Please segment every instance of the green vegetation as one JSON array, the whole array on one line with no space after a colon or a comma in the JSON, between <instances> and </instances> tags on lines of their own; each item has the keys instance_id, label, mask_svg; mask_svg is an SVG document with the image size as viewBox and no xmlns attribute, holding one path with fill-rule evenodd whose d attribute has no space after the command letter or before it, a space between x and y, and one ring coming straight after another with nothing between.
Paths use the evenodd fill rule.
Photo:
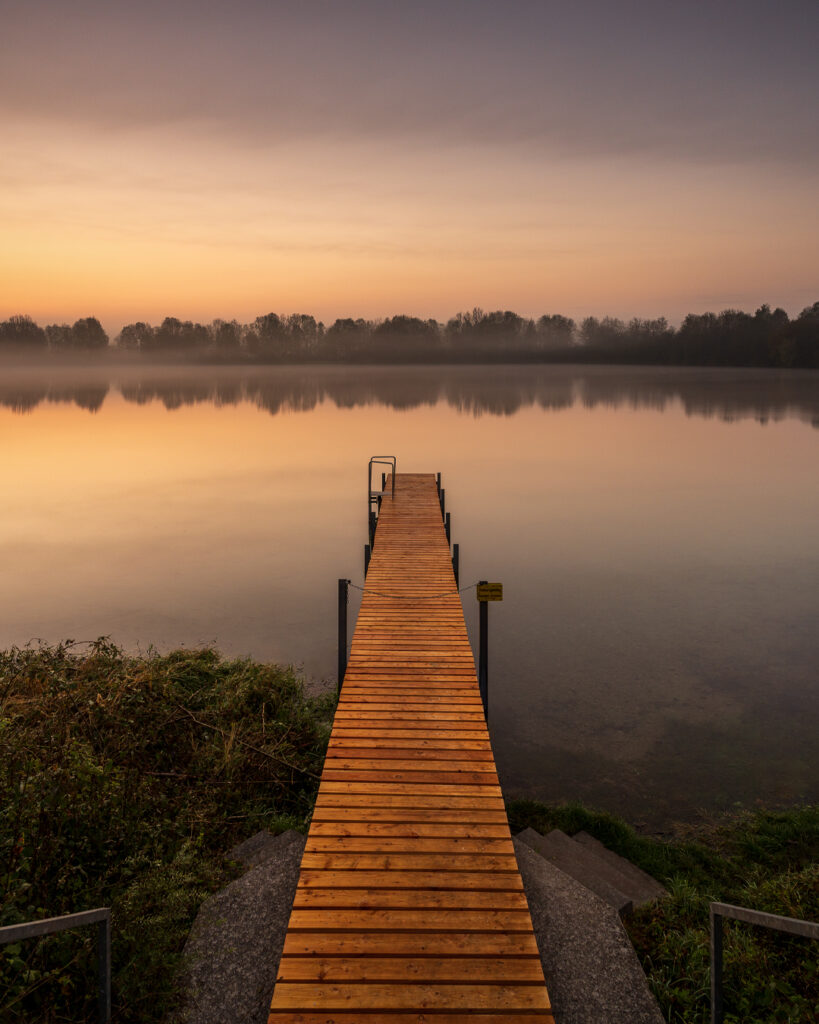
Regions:
<instances>
[{"instance_id":1,"label":"green vegetation","mask_svg":"<svg viewBox=\"0 0 819 1024\"><path fill-rule=\"evenodd\" d=\"M555 827L571 834L583 829L663 882L670 895L652 907L637 912L625 922L666 1020L673 1024L706 1024L709 1019L709 902L716 900L802 919L819 920L819 805L778 812L762 811L742 814L720 824L688 828L670 841L641 836L619 819L578 805L548 806L529 801L512 801L507 807L513 832L529 826L544 834ZM748 1024L778 1022L796 1024L819 1021L819 975L816 943L743 924L725 921L724 968L726 1021Z\"/></svg>"},{"instance_id":2,"label":"green vegetation","mask_svg":"<svg viewBox=\"0 0 819 1024\"><path fill-rule=\"evenodd\" d=\"M230 879L232 869L222 856L233 844L263 828L276 832L305 826L312 809L329 732L334 698L309 699L293 670L241 660L227 661L210 649L132 658L103 639L89 646L65 645L0 652L0 926L107 905L113 908L114 1020L148 1022L162 1019L175 1002L174 974L190 924L202 899ZM0 948L0 1001L3 1022L95 1020L95 930L87 929Z\"/></svg>"}]
</instances>

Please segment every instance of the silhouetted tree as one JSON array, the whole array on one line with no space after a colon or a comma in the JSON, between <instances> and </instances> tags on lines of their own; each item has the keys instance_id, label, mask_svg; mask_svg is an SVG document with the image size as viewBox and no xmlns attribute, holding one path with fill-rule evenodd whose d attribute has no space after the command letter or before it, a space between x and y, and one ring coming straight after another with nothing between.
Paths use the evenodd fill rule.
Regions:
<instances>
[{"instance_id":1,"label":"silhouetted tree","mask_svg":"<svg viewBox=\"0 0 819 1024\"><path fill-rule=\"evenodd\" d=\"M210 332L214 343L219 350L226 352L238 352L241 345L242 337L241 327L236 320L226 321L218 319L213 321Z\"/></svg>"},{"instance_id":2,"label":"silhouetted tree","mask_svg":"<svg viewBox=\"0 0 819 1024\"><path fill-rule=\"evenodd\" d=\"M339 318L327 329L323 337L322 352L325 357L332 360L355 360L361 357L369 347L373 326L370 322L363 319Z\"/></svg>"},{"instance_id":3,"label":"silhouetted tree","mask_svg":"<svg viewBox=\"0 0 819 1024\"><path fill-rule=\"evenodd\" d=\"M73 344L75 348L86 349L101 349L107 347L109 343L109 339L98 319L94 317L85 317L77 320L72 326Z\"/></svg>"},{"instance_id":4,"label":"silhouetted tree","mask_svg":"<svg viewBox=\"0 0 819 1024\"><path fill-rule=\"evenodd\" d=\"M67 350L73 348L73 334L71 326L65 323L60 325L54 324L45 326L45 331L48 343L48 347L53 350Z\"/></svg>"},{"instance_id":5,"label":"silhouetted tree","mask_svg":"<svg viewBox=\"0 0 819 1024\"><path fill-rule=\"evenodd\" d=\"M257 317L253 324L253 328L257 341L254 338L254 350L256 354L270 358L280 358L285 345L286 332L286 326L278 315L273 312Z\"/></svg>"},{"instance_id":6,"label":"silhouetted tree","mask_svg":"<svg viewBox=\"0 0 819 1024\"><path fill-rule=\"evenodd\" d=\"M45 331L41 328L28 316L12 316L7 320L0 323L0 345L8 349L24 349L28 350L45 349L47 345L47 337Z\"/></svg>"},{"instance_id":7,"label":"silhouetted tree","mask_svg":"<svg viewBox=\"0 0 819 1024\"><path fill-rule=\"evenodd\" d=\"M154 330L148 323L138 322L123 327L116 340L117 347L131 351L151 351L154 347L153 340Z\"/></svg>"},{"instance_id":8,"label":"silhouetted tree","mask_svg":"<svg viewBox=\"0 0 819 1024\"><path fill-rule=\"evenodd\" d=\"M575 324L573 320L559 314L541 316L536 325L536 336L538 348L551 349L567 348L574 342Z\"/></svg>"}]
</instances>

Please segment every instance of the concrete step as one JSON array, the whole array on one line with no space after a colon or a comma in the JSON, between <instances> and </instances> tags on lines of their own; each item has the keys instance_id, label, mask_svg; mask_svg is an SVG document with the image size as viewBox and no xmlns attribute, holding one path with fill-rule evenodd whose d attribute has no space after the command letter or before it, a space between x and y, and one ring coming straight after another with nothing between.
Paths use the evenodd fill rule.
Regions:
<instances>
[{"instance_id":1,"label":"concrete step","mask_svg":"<svg viewBox=\"0 0 819 1024\"><path fill-rule=\"evenodd\" d=\"M533 829L527 828L515 837L531 848L542 857L580 883L615 909L621 917L632 912L633 906L632 900L624 890L623 886L628 885L621 872L613 867L586 846L575 841L559 829L552 830L545 837Z\"/></svg>"},{"instance_id":2,"label":"concrete step","mask_svg":"<svg viewBox=\"0 0 819 1024\"><path fill-rule=\"evenodd\" d=\"M651 902L667 894L666 890L658 881L625 858L608 849L605 845L584 830L573 835L573 840L593 852L619 872L623 880L623 885L619 886L631 899L635 908Z\"/></svg>"},{"instance_id":3,"label":"concrete step","mask_svg":"<svg viewBox=\"0 0 819 1024\"><path fill-rule=\"evenodd\" d=\"M555 1020L559 1024L663 1024L663 1019L636 954L616 911L587 888L540 856L516 837L513 843L529 906Z\"/></svg>"}]
</instances>

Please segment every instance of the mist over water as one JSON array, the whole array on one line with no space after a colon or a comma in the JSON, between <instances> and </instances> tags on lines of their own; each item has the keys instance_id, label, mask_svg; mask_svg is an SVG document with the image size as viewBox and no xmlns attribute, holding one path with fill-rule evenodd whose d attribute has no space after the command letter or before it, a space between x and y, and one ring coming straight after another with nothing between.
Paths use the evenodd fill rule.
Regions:
<instances>
[{"instance_id":1,"label":"mist over water","mask_svg":"<svg viewBox=\"0 0 819 1024\"><path fill-rule=\"evenodd\" d=\"M122 368L115 370L5 370L0 381L0 466L5 484L0 506L0 645L108 635L131 650L215 642L227 653L301 664L316 686L331 683L335 664L335 580L342 575L362 584L366 462L377 451L397 454L400 471L443 471L464 586L479 578L502 580L505 600L491 608L490 727L502 780L509 791L549 799L583 799L655 826L733 804L819 798L815 742L819 721L819 542L819 373L763 371L499 366L368 368ZM474 641L476 603L470 590L462 598Z\"/></svg>"}]
</instances>

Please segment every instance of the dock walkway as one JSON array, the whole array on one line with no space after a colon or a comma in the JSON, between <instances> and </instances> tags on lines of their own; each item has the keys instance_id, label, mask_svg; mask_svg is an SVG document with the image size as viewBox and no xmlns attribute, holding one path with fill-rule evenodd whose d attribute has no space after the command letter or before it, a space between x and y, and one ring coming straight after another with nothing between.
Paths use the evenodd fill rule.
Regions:
<instances>
[{"instance_id":1,"label":"dock walkway","mask_svg":"<svg viewBox=\"0 0 819 1024\"><path fill-rule=\"evenodd\" d=\"M394 499L383 498L372 558L308 838L269 1017L270 1024L347 1024L372 1022L458 1024L552 1019L541 963L501 796L433 474L398 474Z\"/></svg>"}]
</instances>

